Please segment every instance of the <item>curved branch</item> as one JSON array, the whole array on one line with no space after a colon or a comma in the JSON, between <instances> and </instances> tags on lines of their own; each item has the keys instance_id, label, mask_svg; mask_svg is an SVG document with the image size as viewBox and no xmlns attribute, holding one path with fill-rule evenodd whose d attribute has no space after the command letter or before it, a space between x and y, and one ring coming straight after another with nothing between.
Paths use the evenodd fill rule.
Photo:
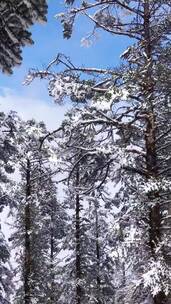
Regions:
<instances>
[{"instance_id":1,"label":"curved branch","mask_svg":"<svg viewBox=\"0 0 171 304\"><path fill-rule=\"evenodd\" d=\"M124 36L127 36L134 39L141 40L138 36L135 35L130 33L130 32L119 30L121 31L115 31L106 27L102 24L98 22L98 21L88 14L87 13L83 13L92 21L100 28L101 28L106 31L112 34Z\"/></svg>"},{"instance_id":2,"label":"curved branch","mask_svg":"<svg viewBox=\"0 0 171 304\"><path fill-rule=\"evenodd\" d=\"M43 139L41 139L39 149L40 151L46 139L51 136L64 129L61 127L59 127L59 128L53 131L48 133L48 134L43 137Z\"/></svg>"}]
</instances>

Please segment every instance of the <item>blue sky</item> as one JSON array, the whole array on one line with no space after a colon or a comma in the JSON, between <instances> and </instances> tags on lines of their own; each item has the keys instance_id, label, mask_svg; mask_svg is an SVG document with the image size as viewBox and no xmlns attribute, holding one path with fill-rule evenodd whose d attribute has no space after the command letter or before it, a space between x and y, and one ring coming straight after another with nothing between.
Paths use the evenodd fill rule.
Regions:
<instances>
[{"instance_id":1,"label":"blue sky","mask_svg":"<svg viewBox=\"0 0 171 304\"><path fill-rule=\"evenodd\" d=\"M44 119L50 128L55 127L66 110L66 106L62 107L54 104L48 95L46 82L36 81L28 87L22 84L25 76L30 68L45 68L49 61L53 59L58 52L63 53L70 57L74 64L78 65L102 67L110 67L118 65L119 61L119 56L129 44L129 40L121 37L112 36L99 31L98 38L91 47L87 48L81 46L81 38L91 31L92 25L83 18L79 19L76 24L72 38L68 40L64 40L62 34L62 28L59 21L54 16L64 10L63 0L49 0L49 5L48 22L43 25L37 24L30 28L35 45L23 48L23 61L22 65L14 69L13 75L9 76L0 73L0 110L7 111L11 109L17 111L24 119L28 119L34 117L37 119Z\"/></svg>"}]
</instances>

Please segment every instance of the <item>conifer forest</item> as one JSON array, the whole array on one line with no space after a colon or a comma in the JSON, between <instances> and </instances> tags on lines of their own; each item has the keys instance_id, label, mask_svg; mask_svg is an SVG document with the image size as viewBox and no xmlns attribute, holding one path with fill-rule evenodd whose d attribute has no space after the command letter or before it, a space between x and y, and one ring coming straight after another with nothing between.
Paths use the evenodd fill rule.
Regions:
<instances>
[{"instance_id":1,"label":"conifer forest","mask_svg":"<svg viewBox=\"0 0 171 304\"><path fill-rule=\"evenodd\" d=\"M102 43L105 35L110 39L110 54L118 47L114 40L125 42L126 48L117 59L117 64L111 61L109 66L104 65L106 53L94 66L85 64L84 58L80 58L80 66L67 53L57 52L54 58L49 57L45 67L31 65L24 80L24 85L30 88L37 81L47 88L49 98L56 108L69 106L60 124L56 121L56 128L49 130L45 122L34 119L25 120L15 111L4 112L0 104L0 218L2 224L5 215L11 234L7 236L1 223L0 228L0 304L171 304L171 0L56 0L56 4L63 9L54 16L55 23L60 25L62 36L69 50L73 35L82 27L85 31L81 41L82 47L91 49L98 59L98 43L96 39L99 32ZM47 17L51 0L0 0L0 75L10 79L16 68L24 63L23 50L33 43L32 26L38 23L43 34L43 24L51 22ZM53 30L58 41L58 30L54 26Z\"/></svg>"}]
</instances>

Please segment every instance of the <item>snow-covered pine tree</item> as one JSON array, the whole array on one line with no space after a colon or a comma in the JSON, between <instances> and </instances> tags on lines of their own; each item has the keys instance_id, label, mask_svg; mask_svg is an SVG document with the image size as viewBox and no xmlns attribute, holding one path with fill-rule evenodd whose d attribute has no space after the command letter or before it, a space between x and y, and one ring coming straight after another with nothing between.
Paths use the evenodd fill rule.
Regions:
<instances>
[{"instance_id":1,"label":"snow-covered pine tree","mask_svg":"<svg viewBox=\"0 0 171 304\"><path fill-rule=\"evenodd\" d=\"M47 179L42 180L43 192L40 188L39 201L39 212L40 216L39 223L40 227L39 230L39 237L41 240L41 246L39 250L44 258L44 265L42 265L42 277L40 280L40 284L42 292L39 298L39 302L47 304L56 304L62 293L61 271L61 267L58 267L58 262L60 253L63 249L63 244L66 234L66 227L67 217L66 212L64 207L57 197L57 190L54 182L51 177L53 171L49 171L49 178L47 173Z\"/></svg>"},{"instance_id":2,"label":"snow-covered pine tree","mask_svg":"<svg viewBox=\"0 0 171 304\"><path fill-rule=\"evenodd\" d=\"M128 186L129 197L124 199L127 203L126 210L133 218L135 223L141 221L142 226L134 240L135 249L131 254L140 258L142 252L136 249L136 243L143 239L143 260L135 265L140 276L139 285L141 292L137 293L135 298L130 298L130 303L146 301L154 304L169 303L170 299L169 292L170 281L169 277L170 259L168 255L169 240L170 218L169 210L170 196L170 157L168 153L170 145L170 131L169 122L170 118L168 80L170 72L170 64L163 70L166 60L167 46L169 46L170 22L170 4L166 1L152 1L148 0L138 1L131 0L125 1L115 0L107 1L94 1L90 3L86 1L80 1L80 6L74 7L75 1L66 1L71 7L65 12L59 16L64 27L64 37L70 38L77 15L84 13L93 24L93 32L101 29L111 34L130 38L130 47L120 56L124 60L121 69L104 69L77 67L66 56L60 55L49 65L47 71L31 73L32 79L36 76L44 76L50 79L49 91L56 101L68 95L78 101L86 101L91 98L95 109L87 107L80 117L76 125L89 126L93 124L105 127L111 126L111 137L117 134L120 140L114 136L115 151L120 159L120 174L123 184ZM50 69L53 63L63 67L62 75L51 73ZM94 76L89 80L83 80L83 72ZM84 40L89 40L92 35L88 35ZM137 282L132 282L136 288ZM98 75L97 82L94 78ZM139 211L136 218L136 210ZM163 222L167 221L167 227ZM82 73L82 78L78 76Z\"/></svg>"},{"instance_id":3,"label":"snow-covered pine tree","mask_svg":"<svg viewBox=\"0 0 171 304\"><path fill-rule=\"evenodd\" d=\"M99 304L106 303L114 303L115 301L116 288L115 279L116 274L115 273L117 268L112 255L113 251L114 244L113 239L111 239L110 231L110 227L111 223L109 209L106 205L106 201L101 199L97 190L93 195L88 197L89 207L89 216L90 224L89 237L91 237L93 241L92 244L92 250L94 258L91 265L92 273L91 282L90 286L93 286L91 293L93 298L94 302Z\"/></svg>"},{"instance_id":4,"label":"snow-covered pine tree","mask_svg":"<svg viewBox=\"0 0 171 304\"><path fill-rule=\"evenodd\" d=\"M22 121L17 130L16 135L18 151L18 167L21 177L21 179L12 192L13 193L15 222L14 226L15 230L11 238L14 248L17 248L16 259L18 266L16 270L16 279L18 283L14 299L15 303L54 303L53 297L59 290L51 290L56 287L55 281L52 280L54 275L55 269L53 258L57 250L57 246L55 238L58 234L60 240L62 232L61 223L62 219L58 213L56 197L56 190L51 179L54 173L50 168L50 159L53 155L53 148L50 148L48 139L42 146L42 140L46 137L48 133L44 124L32 120L25 123ZM54 221L56 226L57 220L59 223L54 230ZM45 209L50 210L46 214Z\"/></svg>"},{"instance_id":5,"label":"snow-covered pine tree","mask_svg":"<svg viewBox=\"0 0 171 304\"><path fill-rule=\"evenodd\" d=\"M166 170L161 170L161 157L158 151L158 144L163 145L160 141L162 139L165 143L169 144L170 130L168 123L165 118L166 132L161 128L163 119L161 119L166 109L161 106L168 101L168 89L163 95L159 87L160 79L156 73L156 69L159 58L165 51L165 46L169 40L170 27L169 14L169 5L167 1L154 1L145 0L143 1L127 1L126 4L120 1L115 1L108 5L108 1L98 2L93 4L85 3L79 8L71 11L69 16L73 18L83 10L90 20L98 27L115 34L128 36L138 41L121 56L128 61L128 68L125 63L125 71L123 79L124 84L122 88L122 94L125 89L128 95L125 98L127 102L126 110L122 109L122 114L120 111L120 119L116 121L122 134L123 144L127 144L140 145L140 148L145 150L145 157L136 157L137 152L133 153L134 157L134 161L124 165L125 172L131 171L138 182L134 181L135 185L134 196L138 190L141 204L141 221L147 215L149 229L144 221L144 236L148 232L145 245L144 243L144 253L147 257L144 262L144 286L151 289L151 299L155 304L168 302L169 285L168 260L165 255L165 249L169 243L167 239L166 247L163 243L165 239L163 231L164 227L162 224L162 213L168 213L168 207L167 202L170 189L170 181L165 174ZM168 161L167 152L162 153L162 162L168 167ZM144 187L145 200L140 197L140 190L145 184L147 184L147 188ZM98 10L92 15L88 10L98 5ZM143 138L144 142L135 140L136 133ZM166 210L163 210L163 197L167 197L166 204ZM117 14L112 12L113 7L117 10ZM124 12L129 14L129 16L123 16ZM123 124L125 120L128 121L127 125ZM152 277L156 270L157 275ZM123 126L119 126L122 120ZM169 114L166 115L170 119Z\"/></svg>"},{"instance_id":6,"label":"snow-covered pine tree","mask_svg":"<svg viewBox=\"0 0 171 304\"><path fill-rule=\"evenodd\" d=\"M10 297L13 291L13 287L12 282L13 274L11 270L11 267L9 263L10 253L8 246L5 240L5 238L1 230L0 231L0 278L1 276L0 283L0 302L3 304L9 304L10 302Z\"/></svg>"},{"instance_id":7,"label":"snow-covered pine tree","mask_svg":"<svg viewBox=\"0 0 171 304\"><path fill-rule=\"evenodd\" d=\"M7 115L1 112L0 115L0 132L1 136L0 147L0 161L1 165L0 174L0 215L2 221L2 213L5 207L11 208L11 203L12 203L9 190L12 185L10 178L10 174L14 172L14 163L16 152L15 141L15 137L14 135L15 131L15 127L17 119L15 114L11 113ZM10 302L11 296L13 292L13 286L12 282L13 274L10 263L10 250L4 235L1 229L1 223L0 226L0 302L4 304L9 304Z\"/></svg>"},{"instance_id":8,"label":"snow-covered pine tree","mask_svg":"<svg viewBox=\"0 0 171 304\"><path fill-rule=\"evenodd\" d=\"M105 158L100 152L94 151L95 146L94 135L98 135L98 131L92 126L86 126L82 130L77 128L77 123L79 119L81 111L79 108L69 112L67 118L63 123L63 131L64 129L63 141L61 145L65 176L68 175L68 187L66 200L66 204L69 208L70 221L68 224L68 233L66 234L65 251L68 252L64 261L63 281L64 286L63 288L64 292L61 295L61 301L71 301L75 303L113 303L114 290L114 286L112 282L113 270L112 258L110 258L108 246L109 241L108 232L108 222L105 221L107 212L103 208L98 206L100 198L94 198L94 189L98 189L102 186L106 171L103 172L103 163ZM90 156L95 154L95 157Z\"/></svg>"},{"instance_id":9,"label":"snow-covered pine tree","mask_svg":"<svg viewBox=\"0 0 171 304\"><path fill-rule=\"evenodd\" d=\"M12 74L12 68L22 63L21 48L26 45L33 43L30 32L28 32L28 28L37 21L41 22L46 21L47 5L46 0L23 0L21 1L17 0L3 0L0 4L0 25L1 29L0 48L0 68L3 72Z\"/></svg>"}]
</instances>

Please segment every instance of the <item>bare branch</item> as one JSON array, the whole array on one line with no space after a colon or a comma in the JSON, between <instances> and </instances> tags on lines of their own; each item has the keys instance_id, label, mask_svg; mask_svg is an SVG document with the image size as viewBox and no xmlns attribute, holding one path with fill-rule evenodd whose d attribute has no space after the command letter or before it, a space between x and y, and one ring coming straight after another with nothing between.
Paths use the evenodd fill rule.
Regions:
<instances>
[{"instance_id":1,"label":"bare branch","mask_svg":"<svg viewBox=\"0 0 171 304\"><path fill-rule=\"evenodd\" d=\"M134 39L141 40L138 36L135 35L130 33L130 31L125 31L119 30L121 31L115 31L106 27L100 23L94 18L90 15L86 13L83 13L92 21L100 28L101 28L106 31L112 34L124 36L127 36Z\"/></svg>"},{"instance_id":2,"label":"bare branch","mask_svg":"<svg viewBox=\"0 0 171 304\"><path fill-rule=\"evenodd\" d=\"M41 138L39 149L40 151L46 139L51 136L57 133L62 130L64 129L61 127L59 127L59 128L53 131L48 133L45 137L44 136L42 140Z\"/></svg>"}]
</instances>

